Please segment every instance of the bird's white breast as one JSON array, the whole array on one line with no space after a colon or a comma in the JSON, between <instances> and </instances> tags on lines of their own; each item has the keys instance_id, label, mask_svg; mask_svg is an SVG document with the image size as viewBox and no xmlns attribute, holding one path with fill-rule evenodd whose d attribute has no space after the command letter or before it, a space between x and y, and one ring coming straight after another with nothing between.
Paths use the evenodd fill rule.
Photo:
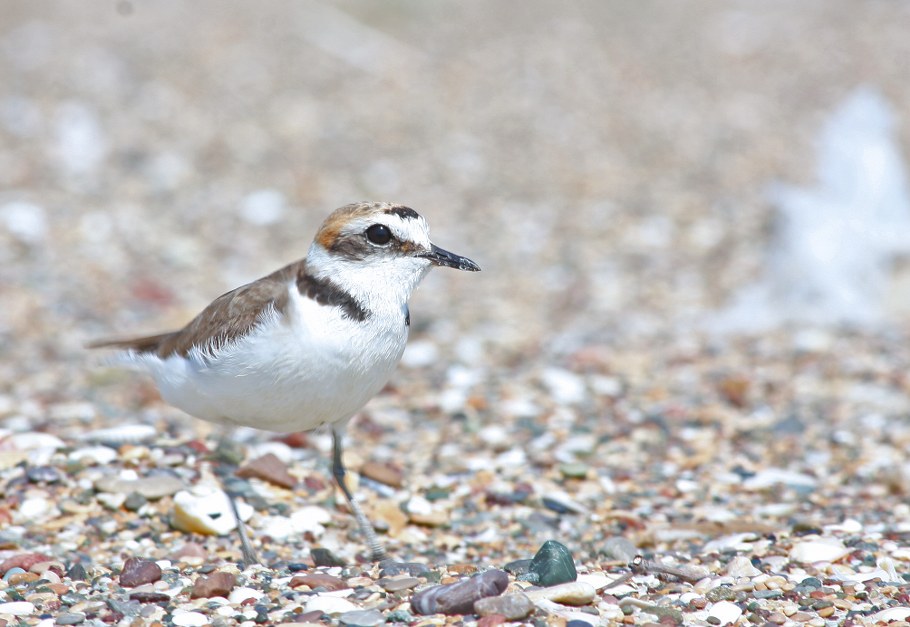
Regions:
<instances>
[{"instance_id":1,"label":"bird's white breast","mask_svg":"<svg viewBox=\"0 0 910 627\"><path fill-rule=\"evenodd\" d=\"M289 284L289 304L284 315L274 311L267 312L262 321L251 333L208 355L195 349L186 357L174 355L163 360L153 355L138 355L134 359L154 376L164 399L194 416L222 424L242 425L280 432L288 432L313 429L323 424L347 421L386 384L403 353L408 331L402 312L393 309L373 311L365 321L345 319L340 308L322 305L300 294L294 284Z\"/></svg>"}]
</instances>

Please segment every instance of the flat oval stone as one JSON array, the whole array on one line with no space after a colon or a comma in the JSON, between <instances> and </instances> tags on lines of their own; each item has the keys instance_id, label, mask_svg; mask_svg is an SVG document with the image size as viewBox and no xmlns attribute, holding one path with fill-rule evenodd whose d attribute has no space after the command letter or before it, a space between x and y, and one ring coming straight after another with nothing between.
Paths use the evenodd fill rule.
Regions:
<instances>
[{"instance_id":1,"label":"flat oval stone","mask_svg":"<svg viewBox=\"0 0 910 627\"><path fill-rule=\"evenodd\" d=\"M450 584L431 587L418 592L411 598L411 605L414 611L424 615L440 613L445 614L468 614L473 612L475 601L487 597L499 596L507 588L509 581L508 574L500 570L490 570L474 577Z\"/></svg>"},{"instance_id":2,"label":"flat oval stone","mask_svg":"<svg viewBox=\"0 0 910 627\"><path fill-rule=\"evenodd\" d=\"M130 480L113 477L104 477L95 481L95 489L101 492L130 495L136 493L149 500L156 500L175 494L184 488L184 481L169 475L163 475Z\"/></svg>"},{"instance_id":3,"label":"flat oval stone","mask_svg":"<svg viewBox=\"0 0 910 627\"><path fill-rule=\"evenodd\" d=\"M596 590L589 584L577 581L573 581L545 588L525 591L526 596L535 602L542 600L546 600L564 604L577 606L586 605L592 602L596 595Z\"/></svg>"},{"instance_id":4,"label":"flat oval stone","mask_svg":"<svg viewBox=\"0 0 910 627\"><path fill-rule=\"evenodd\" d=\"M368 610L359 610L343 613L338 618L341 623L350 627L374 627L382 624L386 621L380 611L373 609Z\"/></svg>"},{"instance_id":5,"label":"flat oval stone","mask_svg":"<svg viewBox=\"0 0 910 627\"><path fill-rule=\"evenodd\" d=\"M474 612L481 616L501 615L510 621L520 620L528 616L534 609L534 603L523 593L513 593L500 596L483 598L476 601L474 605Z\"/></svg>"}]
</instances>

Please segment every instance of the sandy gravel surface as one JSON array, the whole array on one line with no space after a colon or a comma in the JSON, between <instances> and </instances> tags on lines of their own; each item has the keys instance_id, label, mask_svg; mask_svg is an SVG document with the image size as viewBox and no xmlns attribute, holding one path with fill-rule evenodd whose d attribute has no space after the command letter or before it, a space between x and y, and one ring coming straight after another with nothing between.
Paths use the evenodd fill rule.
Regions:
<instances>
[{"instance_id":1,"label":"sandy gravel surface","mask_svg":"<svg viewBox=\"0 0 910 627\"><path fill-rule=\"evenodd\" d=\"M901 146L910 155L910 6L905 2L707 3L547 2L206 2L6 2L0 23L0 624L245 625L302 622L345 624L569 624L882 624L910 619L909 356L906 314L877 329L800 328L718 337L703 322L761 274L774 217L767 189L772 183L812 184L816 136L827 114L860 85L878 89L903 119ZM347 459L365 509L379 524L393 561L372 565L352 518L329 481L328 437L319 433L280 439L254 431L236 433L237 448L218 446L219 432L163 404L147 379L103 367L103 358L82 348L92 338L177 328L214 297L303 255L318 224L336 206L363 199L401 201L427 216L436 243L477 260L482 274L434 271L412 301L412 339L401 370L350 429ZM466 585L509 586L471 609L422 615L415 592L475 575ZM213 488L220 472L239 495L264 566L241 569L239 545ZM221 518L196 521L193 507L208 494ZM548 540L558 542L553 563L527 563Z\"/></svg>"}]
</instances>

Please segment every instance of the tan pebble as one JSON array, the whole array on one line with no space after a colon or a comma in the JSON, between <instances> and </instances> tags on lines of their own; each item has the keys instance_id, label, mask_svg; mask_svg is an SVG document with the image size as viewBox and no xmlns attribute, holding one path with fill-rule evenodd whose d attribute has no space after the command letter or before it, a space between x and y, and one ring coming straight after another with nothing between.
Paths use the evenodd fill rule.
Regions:
<instances>
[{"instance_id":1,"label":"tan pebble","mask_svg":"<svg viewBox=\"0 0 910 627\"><path fill-rule=\"evenodd\" d=\"M778 624L782 624L787 621L787 617L783 614L779 612L772 612L768 617L768 621L772 623Z\"/></svg>"},{"instance_id":2,"label":"tan pebble","mask_svg":"<svg viewBox=\"0 0 910 627\"><path fill-rule=\"evenodd\" d=\"M799 611L790 616L790 619L797 622L806 622L812 619L812 615L811 615L806 612L799 612Z\"/></svg>"},{"instance_id":3,"label":"tan pebble","mask_svg":"<svg viewBox=\"0 0 910 627\"><path fill-rule=\"evenodd\" d=\"M473 574L477 572L477 566L473 564L463 563L458 564L454 564L447 566L447 570L450 574L465 575L469 575Z\"/></svg>"},{"instance_id":4,"label":"tan pebble","mask_svg":"<svg viewBox=\"0 0 910 627\"><path fill-rule=\"evenodd\" d=\"M449 516L446 512L438 511L434 511L427 513L414 513L409 515L410 522L419 525L429 527L440 527L447 524L449 521Z\"/></svg>"},{"instance_id":5,"label":"tan pebble","mask_svg":"<svg viewBox=\"0 0 910 627\"><path fill-rule=\"evenodd\" d=\"M526 590L525 594L535 603L541 600L547 600L563 604L579 606L588 604L592 602L596 595L596 591L591 585L581 582L569 582L563 584L535 590Z\"/></svg>"},{"instance_id":6,"label":"tan pebble","mask_svg":"<svg viewBox=\"0 0 910 627\"><path fill-rule=\"evenodd\" d=\"M835 607L844 610L848 610L852 609L854 604L849 601L845 599L833 599L832 601Z\"/></svg>"},{"instance_id":7,"label":"tan pebble","mask_svg":"<svg viewBox=\"0 0 910 627\"><path fill-rule=\"evenodd\" d=\"M763 581L763 582L754 583L754 589L757 590L766 590L768 589L767 584L768 583Z\"/></svg>"},{"instance_id":8,"label":"tan pebble","mask_svg":"<svg viewBox=\"0 0 910 627\"><path fill-rule=\"evenodd\" d=\"M807 624L813 627L825 627L826 623L825 619L817 616L811 619Z\"/></svg>"},{"instance_id":9,"label":"tan pebble","mask_svg":"<svg viewBox=\"0 0 910 627\"><path fill-rule=\"evenodd\" d=\"M24 573L16 573L9 576L7 580L9 584L13 586L30 583L36 581L40 578L38 574L29 572Z\"/></svg>"},{"instance_id":10,"label":"tan pebble","mask_svg":"<svg viewBox=\"0 0 910 627\"><path fill-rule=\"evenodd\" d=\"M779 609L781 612L788 617L790 617L798 611L798 606L794 605L787 605Z\"/></svg>"},{"instance_id":11,"label":"tan pebble","mask_svg":"<svg viewBox=\"0 0 910 627\"><path fill-rule=\"evenodd\" d=\"M388 528L388 535L396 539L408 523L408 519L407 514L402 511L398 504L390 500L381 500L372 509L371 518L385 523Z\"/></svg>"},{"instance_id":12,"label":"tan pebble","mask_svg":"<svg viewBox=\"0 0 910 627\"><path fill-rule=\"evenodd\" d=\"M833 606L829 606L818 610L817 612L818 616L825 618L832 616L835 612L837 608Z\"/></svg>"},{"instance_id":13,"label":"tan pebble","mask_svg":"<svg viewBox=\"0 0 910 627\"><path fill-rule=\"evenodd\" d=\"M360 473L364 476L383 484L398 488L402 487L403 483L403 472L399 469L385 463L369 461L365 463L361 466Z\"/></svg>"}]
</instances>

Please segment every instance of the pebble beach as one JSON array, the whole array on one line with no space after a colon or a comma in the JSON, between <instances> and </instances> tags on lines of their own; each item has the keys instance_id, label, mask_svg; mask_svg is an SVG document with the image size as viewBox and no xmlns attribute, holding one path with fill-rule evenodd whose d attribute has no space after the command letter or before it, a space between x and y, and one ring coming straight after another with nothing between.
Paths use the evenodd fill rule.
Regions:
<instances>
[{"instance_id":1,"label":"pebble beach","mask_svg":"<svg viewBox=\"0 0 910 627\"><path fill-rule=\"evenodd\" d=\"M802 293L824 293L781 252L780 209L796 203L778 189L804 189L803 199L830 198L819 172L832 119L848 102L883 103L895 122L883 131L894 172L908 173L902 155L910 155L910 71L895 60L910 58L910 5L904 2L698 3L394 2L116 2L91 4L9 1L0 16L0 621L0 626L467 625L599 626L604 625L908 625L910 614L910 251L889 248L872 287L852 319L824 300L802 300L798 316L775 277L789 265ZM428 219L435 243L478 261L480 274L433 270L412 300L410 345L389 385L350 423L345 449L349 480L390 555L376 564L332 476L329 432L277 435L245 428L227 433L164 404L149 378L112 367L109 354L84 348L90 341L178 329L216 296L303 256L322 219L336 207L359 200L388 200L412 206ZM234 496L261 563L245 567L226 489ZM907 210L906 181L896 174L892 206ZM904 232L884 221L871 230Z\"/></svg>"}]
</instances>

